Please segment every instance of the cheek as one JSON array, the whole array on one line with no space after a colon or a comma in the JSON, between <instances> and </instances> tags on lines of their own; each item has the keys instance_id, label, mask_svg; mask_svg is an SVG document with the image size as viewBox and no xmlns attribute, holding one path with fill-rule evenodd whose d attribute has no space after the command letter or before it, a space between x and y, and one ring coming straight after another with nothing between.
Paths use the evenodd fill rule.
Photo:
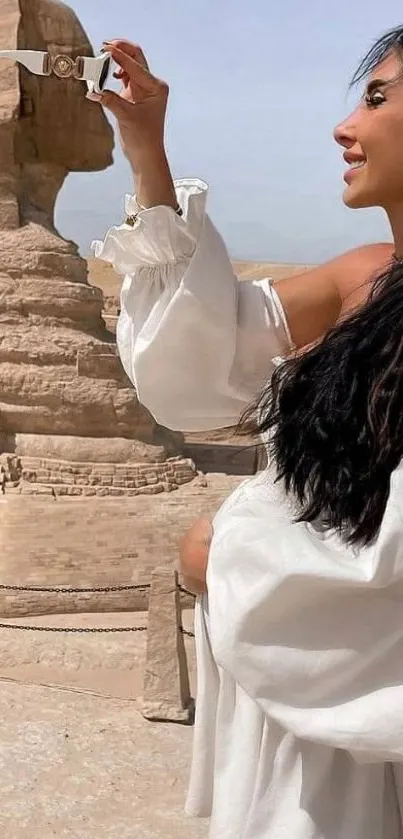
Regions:
<instances>
[{"instance_id":1,"label":"cheek","mask_svg":"<svg viewBox=\"0 0 403 839\"><path fill-rule=\"evenodd\" d=\"M378 172L389 179L393 177L401 183L403 179L403 120L397 124L393 121L384 123L378 126L373 126L373 129L363 141L363 146L373 175L374 173L375 166Z\"/></svg>"},{"instance_id":2,"label":"cheek","mask_svg":"<svg viewBox=\"0 0 403 839\"><path fill-rule=\"evenodd\" d=\"M372 167L372 172L380 186L382 186L385 192L402 195L403 191L403 145L393 142L389 143L387 151L379 158L379 162L376 166Z\"/></svg>"}]
</instances>

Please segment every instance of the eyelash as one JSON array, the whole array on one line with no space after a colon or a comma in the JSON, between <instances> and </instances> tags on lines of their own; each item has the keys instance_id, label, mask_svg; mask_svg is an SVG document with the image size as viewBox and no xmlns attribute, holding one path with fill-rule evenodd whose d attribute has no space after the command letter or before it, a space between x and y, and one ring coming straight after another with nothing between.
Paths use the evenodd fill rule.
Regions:
<instances>
[{"instance_id":1,"label":"eyelash","mask_svg":"<svg viewBox=\"0 0 403 839\"><path fill-rule=\"evenodd\" d=\"M379 107L386 102L385 96L379 91L375 91L365 97L365 102L368 108L375 109ZM378 96L381 99L377 99Z\"/></svg>"}]
</instances>

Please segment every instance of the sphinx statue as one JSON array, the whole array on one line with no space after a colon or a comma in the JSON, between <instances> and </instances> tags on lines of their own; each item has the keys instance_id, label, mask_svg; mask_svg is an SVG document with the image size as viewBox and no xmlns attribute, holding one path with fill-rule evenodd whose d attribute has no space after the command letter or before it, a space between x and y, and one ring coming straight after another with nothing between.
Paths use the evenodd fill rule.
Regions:
<instances>
[{"instance_id":1,"label":"sphinx statue","mask_svg":"<svg viewBox=\"0 0 403 839\"><path fill-rule=\"evenodd\" d=\"M102 315L102 292L88 284L87 265L73 242L62 239L55 227L54 215L56 199L69 172L102 171L113 163L113 132L101 108L86 100L86 86L78 80L36 76L11 61L2 59L0 63L0 452L29 457L42 457L84 462L156 462L178 453L179 436L159 427L139 401L119 362L113 335L107 330ZM52 56L62 53L75 59L79 55L94 55L88 38L74 11L57 0L1 0L0 49L46 49Z\"/></svg>"}]
</instances>

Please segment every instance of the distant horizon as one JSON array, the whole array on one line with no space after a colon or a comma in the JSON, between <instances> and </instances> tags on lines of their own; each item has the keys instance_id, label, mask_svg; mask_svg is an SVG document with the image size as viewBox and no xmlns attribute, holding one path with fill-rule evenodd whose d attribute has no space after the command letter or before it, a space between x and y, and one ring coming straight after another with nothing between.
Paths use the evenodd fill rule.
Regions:
<instances>
[{"instance_id":1,"label":"distant horizon","mask_svg":"<svg viewBox=\"0 0 403 839\"><path fill-rule=\"evenodd\" d=\"M296 266L303 266L312 267L318 263L284 261L264 260L254 260L238 258L233 257L230 255L231 262L241 265L271 265L280 267L284 265ZM87 261L96 263L100 262L104 264L104 260L100 260L94 256L92 251L85 256L83 256Z\"/></svg>"},{"instance_id":2,"label":"distant horizon","mask_svg":"<svg viewBox=\"0 0 403 839\"><path fill-rule=\"evenodd\" d=\"M293 275L315 266L315 264L307 263L278 262L231 259L234 270L239 279L243 281L260 279L269 277L276 282L285 277ZM119 297L123 278L114 272L112 265L99 260L90 255L87 259L90 284L101 288L105 298L113 298L117 301Z\"/></svg>"},{"instance_id":3,"label":"distant horizon","mask_svg":"<svg viewBox=\"0 0 403 839\"><path fill-rule=\"evenodd\" d=\"M223 236L233 260L297 264L316 264L357 245L378 241L392 241L387 219L379 209L352 212L342 205L342 156L332 137L333 126L351 110L359 93L346 94L348 82L359 60L380 32L403 21L403 13L397 0L389 0L386 10L373 0L368 0L364 13L348 0L340 0L336 8L325 10L319 1L284 0L280 6L267 6L266 0L256 0L248 7L240 0L225 0L219 5L213 0L175 0L168 5L158 0L149 5L120 0L118 28L115 9L108 4L100 8L99 0L70 0L97 51L103 39L123 35L143 44L154 72L169 81L171 90L167 136L168 154L175 177L198 176L210 184L208 211ZM103 237L109 227L124 220L124 194L132 190L132 175L118 145L113 166L104 172L69 175L56 206L56 224L62 235L78 243L83 257L91 256L90 241Z\"/></svg>"}]
</instances>

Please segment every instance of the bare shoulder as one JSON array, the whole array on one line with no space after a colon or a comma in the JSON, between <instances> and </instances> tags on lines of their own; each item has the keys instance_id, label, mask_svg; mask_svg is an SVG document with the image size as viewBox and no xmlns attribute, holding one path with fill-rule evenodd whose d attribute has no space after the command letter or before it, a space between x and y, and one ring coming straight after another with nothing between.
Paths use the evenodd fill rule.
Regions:
<instances>
[{"instance_id":1,"label":"bare shoulder","mask_svg":"<svg viewBox=\"0 0 403 839\"><path fill-rule=\"evenodd\" d=\"M394 245L390 243L376 243L361 246L350 251L333 261L333 280L339 291L342 302L342 315L364 303L370 293L377 276L385 270L392 260L394 249Z\"/></svg>"},{"instance_id":2,"label":"bare shoulder","mask_svg":"<svg viewBox=\"0 0 403 839\"><path fill-rule=\"evenodd\" d=\"M394 246L389 243L374 243L355 248L321 265L297 275L291 276L278 281L275 286L283 306L294 342L297 347L303 347L322 336L340 317L363 304L367 299L377 275L386 268L393 256Z\"/></svg>"},{"instance_id":3,"label":"bare shoulder","mask_svg":"<svg viewBox=\"0 0 403 839\"><path fill-rule=\"evenodd\" d=\"M359 246L343 253L307 272L318 277L332 277L338 288L342 289L345 285L353 287L359 285L364 279L369 281L373 275L386 268L393 256L395 246L391 243L375 243Z\"/></svg>"},{"instance_id":4,"label":"bare shoulder","mask_svg":"<svg viewBox=\"0 0 403 839\"><path fill-rule=\"evenodd\" d=\"M393 243L374 243L360 246L349 251L336 258L332 261L334 265L339 264L345 266L350 264L359 270L382 269L391 261L394 251L394 247Z\"/></svg>"}]
</instances>

